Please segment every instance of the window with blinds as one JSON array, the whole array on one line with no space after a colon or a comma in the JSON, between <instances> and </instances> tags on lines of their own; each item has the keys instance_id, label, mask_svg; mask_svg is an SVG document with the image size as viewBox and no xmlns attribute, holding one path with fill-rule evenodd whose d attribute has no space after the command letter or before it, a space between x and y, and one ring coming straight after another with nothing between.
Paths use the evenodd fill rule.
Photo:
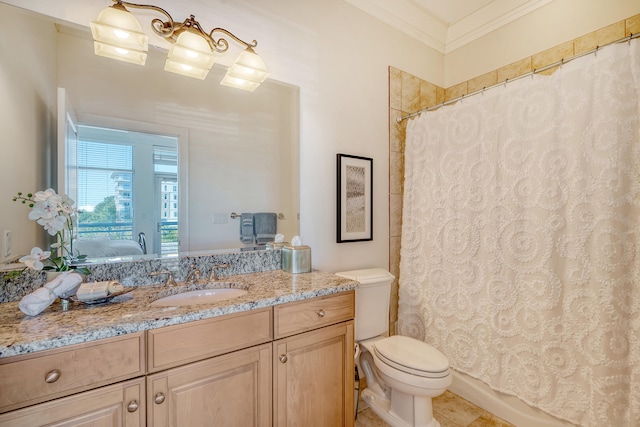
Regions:
<instances>
[{"instance_id":1,"label":"window with blinds","mask_svg":"<svg viewBox=\"0 0 640 427\"><path fill-rule=\"evenodd\" d=\"M174 136L146 133L113 128L98 127L82 124L78 126L77 159L74 166L74 174L77 178L76 192L72 195L79 210L78 223L78 237L85 238L103 237L112 240L138 240L139 235L144 234L148 253L165 254L178 252L179 195L178 190L178 139Z\"/></svg>"},{"instance_id":2,"label":"window with blinds","mask_svg":"<svg viewBox=\"0 0 640 427\"><path fill-rule=\"evenodd\" d=\"M78 231L80 237L107 237L111 239L133 239L133 181L134 177L133 158L134 149L132 144L112 143L78 140L78 196L77 204L79 211L79 224Z\"/></svg>"}]
</instances>

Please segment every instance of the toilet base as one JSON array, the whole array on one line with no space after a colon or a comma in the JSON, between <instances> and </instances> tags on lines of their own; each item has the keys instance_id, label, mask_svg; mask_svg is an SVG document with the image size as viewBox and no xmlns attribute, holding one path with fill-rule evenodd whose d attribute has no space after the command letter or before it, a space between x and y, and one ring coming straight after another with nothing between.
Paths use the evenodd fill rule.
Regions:
<instances>
[{"instance_id":1,"label":"toilet base","mask_svg":"<svg viewBox=\"0 0 640 427\"><path fill-rule=\"evenodd\" d=\"M421 424L411 425L395 414L391 410L391 401L377 395L366 387L362 392L361 397L368 405L378 417L379 417L386 423L393 427L441 427L440 423L433 417L425 424Z\"/></svg>"}]
</instances>

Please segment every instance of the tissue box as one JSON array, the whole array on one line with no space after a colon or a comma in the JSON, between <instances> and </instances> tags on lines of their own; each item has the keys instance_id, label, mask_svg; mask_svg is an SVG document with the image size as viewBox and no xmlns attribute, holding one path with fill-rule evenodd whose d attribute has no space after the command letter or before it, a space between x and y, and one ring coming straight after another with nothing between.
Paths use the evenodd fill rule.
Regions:
<instances>
[{"instance_id":1,"label":"tissue box","mask_svg":"<svg viewBox=\"0 0 640 427\"><path fill-rule=\"evenodd\" d=\"M284 246L282 249L282 269L283 271L295 274L300 273L306 273L311 271L311 250L309 246Z\"/></svg>"}]
</instances>

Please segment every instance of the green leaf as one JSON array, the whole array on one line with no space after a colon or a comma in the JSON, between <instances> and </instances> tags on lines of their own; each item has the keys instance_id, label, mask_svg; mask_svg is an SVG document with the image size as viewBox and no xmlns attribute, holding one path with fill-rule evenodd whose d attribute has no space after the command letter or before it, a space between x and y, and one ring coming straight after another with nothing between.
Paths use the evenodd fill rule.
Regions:
<instances>
[{"instance_id":1,"label":"green leaf","mask_svg":"<svg viewBox=\"0 0 640 427\"><path fill-rule=\"evenodd\" d=\"M78 267L74 270L77 270L75 271L84 275L90 275L91 273L91 272L88 268L82 267Z\"/></svg>"}]
</instances>

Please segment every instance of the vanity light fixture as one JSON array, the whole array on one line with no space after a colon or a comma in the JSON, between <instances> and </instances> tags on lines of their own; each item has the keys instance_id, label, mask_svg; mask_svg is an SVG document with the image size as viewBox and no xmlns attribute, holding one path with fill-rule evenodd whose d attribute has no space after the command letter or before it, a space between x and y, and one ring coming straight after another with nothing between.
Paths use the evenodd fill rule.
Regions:
<instances>
[{"instance_id":1,"label":"vanity light fixture","mask_svg":"<svg viewBox=\"0 0 640 427\"><path fill-rule=\"evenodd\" d=\"M120 0L114 0L114 4L102 10L95 21L90 23L94 41L94 54L141 65L145 65L148 48L148 37L143 31L138 20L125 7L155 10L166 16L166 21L156 18L150 23L154 32L172 43L165 64L165 70L195 78L205 79L215 60L215 54L225 53L229 47L229 42L225 37L214 38L214 33L221 33L246 48L229 68L221 84L249 91L255 90L269 75L264 63L253 49L258 45L255 39L250 44L240 39L224 28L214 28L207 34L192 14L183 23L176 23L168 12L158 6L132 3Z\"/></svg>"}]
</instances>

